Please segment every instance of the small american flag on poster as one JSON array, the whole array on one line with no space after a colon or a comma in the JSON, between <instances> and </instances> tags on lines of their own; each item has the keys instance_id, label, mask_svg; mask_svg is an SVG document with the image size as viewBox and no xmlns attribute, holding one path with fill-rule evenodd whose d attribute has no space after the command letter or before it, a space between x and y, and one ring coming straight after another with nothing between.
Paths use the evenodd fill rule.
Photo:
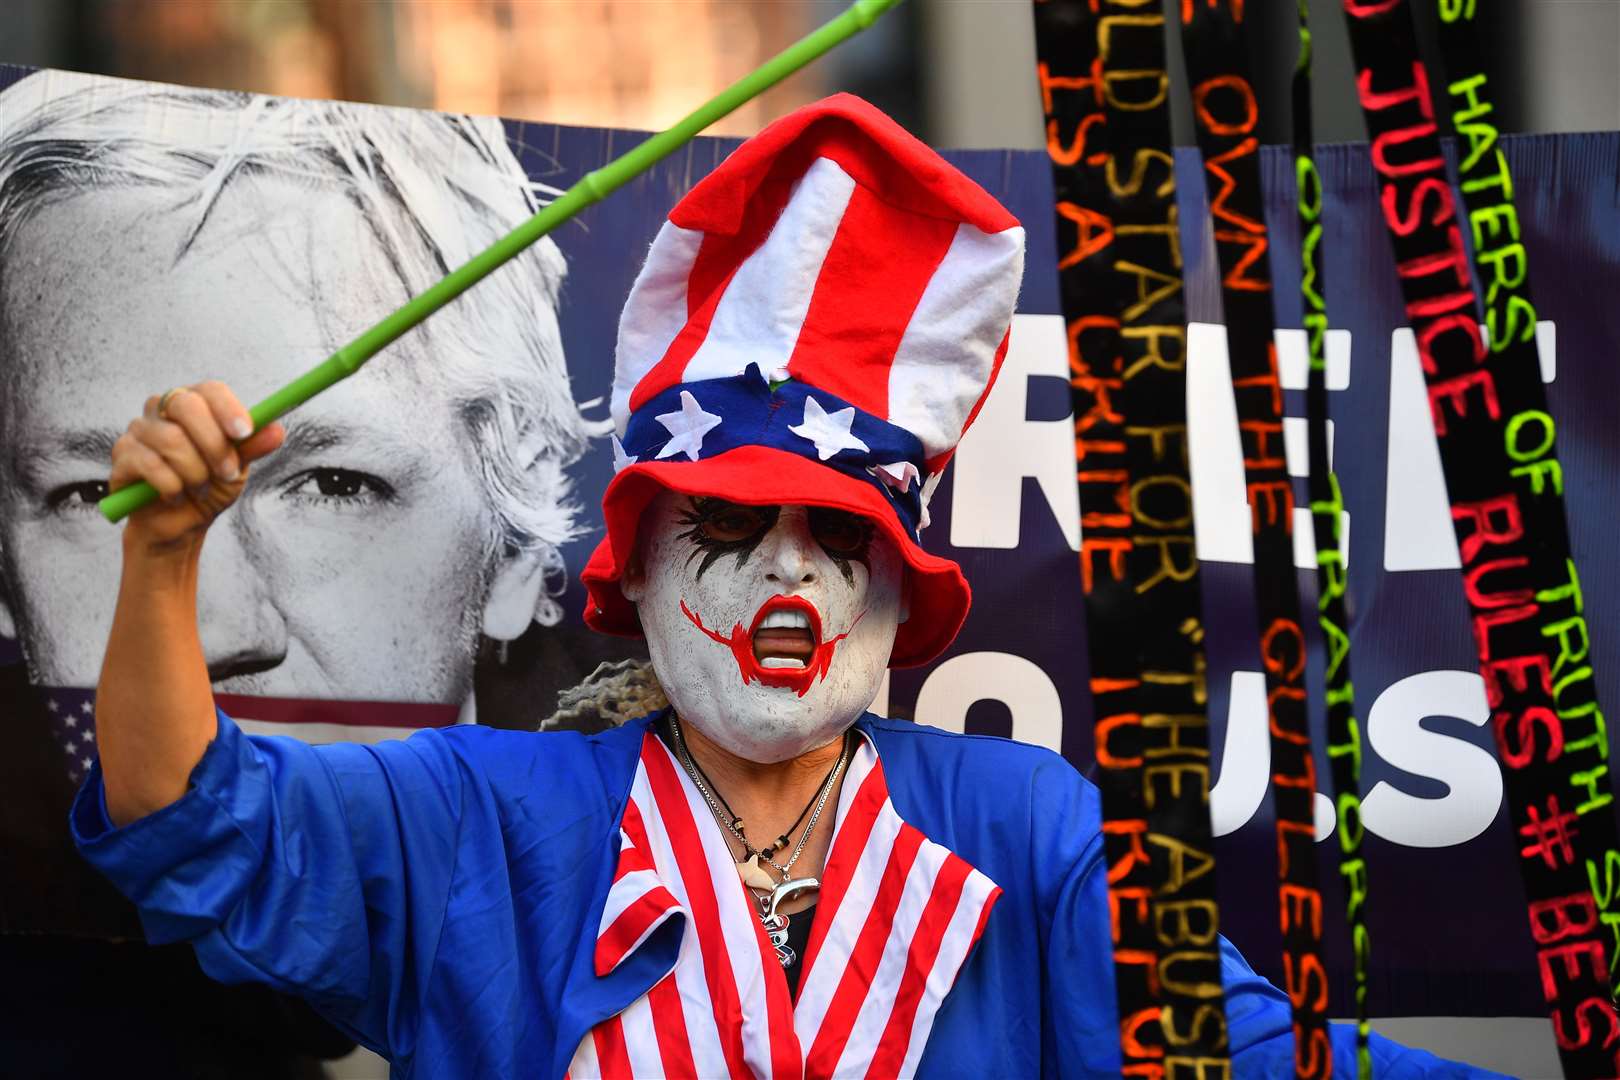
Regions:
<instances>
[{"instance_id":1,"label":"small american flag on poster","mask_svg":"<svg viewBox=\"0 0 1620 1080\"><path fill-rule=\"evenodd\" d=\"M403 738L423 728L448 726L457 722L459 709L453 705L393 702L344 701L217 694L215 703L251 735L288 735L310 743L351 742L372 743L391 738ZM94 689L49 687L40 690L49 717L52 736L65 755L69 776L77 783L84 779L96 759Z\"/></svg>"}]
</instances>

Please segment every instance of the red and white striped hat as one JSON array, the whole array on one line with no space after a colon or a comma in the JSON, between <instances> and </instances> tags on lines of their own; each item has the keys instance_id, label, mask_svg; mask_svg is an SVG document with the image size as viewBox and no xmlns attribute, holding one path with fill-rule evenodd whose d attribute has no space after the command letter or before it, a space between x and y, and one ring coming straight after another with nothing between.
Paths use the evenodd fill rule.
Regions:
<instances>
[{"instance_id":1,"label":"red and white striped hat","mask_svg":"<svg viewBox=\"0 0 1620 1080\"><path fill-rule=\"evenodd\" d=\"M675 206L654 242L621 314L612 402L616 475L602 498L607 534L581 575L589 593L586 623L603 632L638 635L638 616L617 585L635 544L637 519L661 488L755 504L807 504L840 508L867 516L894 539L913 573L911 617L900 627L891 662L896 666L925 663L946 648L966 618L971 592L956 563L925 552L918 543L928 494L991 387L1004 355L1022 270L1024 230L995 199L874 107L850 95L838 95L793 112L744 143Z\"/></svg>"}]
</instances>

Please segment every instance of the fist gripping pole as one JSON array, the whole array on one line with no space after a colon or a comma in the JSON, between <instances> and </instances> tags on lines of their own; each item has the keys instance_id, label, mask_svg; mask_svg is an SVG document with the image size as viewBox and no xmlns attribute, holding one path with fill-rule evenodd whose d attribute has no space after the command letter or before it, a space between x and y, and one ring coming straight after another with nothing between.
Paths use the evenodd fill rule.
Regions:
<instances>
[{"instance_id":1,"label":"fist gripping pole","mask_svg":"<svg viewBox=\"0 0 1620 1080\"><path fill-rule=\"evenodd\" d=\"M693 139L702 130L872 24L901 0L856 0L847 10L749 73L665 131L653 135L622 156L589 173L546 207L337 351L321 363L250 408L256 431L358 371L373 356L551 231L639 175ZM143 480L112 493L97 504L103 515L114 524L157 498L157 491Z\"/></svg>"}]
</instances>

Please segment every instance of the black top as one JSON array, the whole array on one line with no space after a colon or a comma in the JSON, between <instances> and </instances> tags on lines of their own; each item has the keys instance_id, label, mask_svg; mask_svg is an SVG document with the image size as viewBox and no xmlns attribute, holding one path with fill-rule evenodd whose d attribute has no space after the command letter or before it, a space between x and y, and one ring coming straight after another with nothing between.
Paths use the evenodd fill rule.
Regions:
<instances>
[{"instance_id":1,"label":"black top","mask_svg":"<svg viewBox=\"0 0 1620 1080\"><path fill-rule=\"evenodd\" d=\"M799 984L804 954L808 946L811 928L816 910L816 904L788 917L788 947L792 950L793 959L784 969L791 997L796 1001L799 990Z\"/></svg>"}]
</instances>

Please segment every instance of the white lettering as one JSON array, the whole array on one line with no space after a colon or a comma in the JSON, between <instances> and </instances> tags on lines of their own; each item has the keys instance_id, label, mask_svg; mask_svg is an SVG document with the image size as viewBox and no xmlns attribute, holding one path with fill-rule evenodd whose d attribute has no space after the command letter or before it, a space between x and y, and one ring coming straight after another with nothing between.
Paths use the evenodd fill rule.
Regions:
<instances>
[{"instance_id":1,"label":"white lettering","mask_svg":"<svg viewBox=\"0 0 1620 1080\"><path fill-rule=\"evenodd\" d=\"M1036 421L1027 420L1028 382L1032 376L1053 376L1067 381L1069 373L1064 323L1060 315L1015 315L1008 350L994 390L986 400L974 424L961 441L954 459L950 543L957 547L1008 549L1019 547L1023 478L1035 478L1072 551L1080 548L1079 497L1074 470L1073 426L1070 418Z\"/></svg>"},{"instance_id":2,"label":"white lettering","mask_svg":"<svg viewBox=\"0 0 1620 1080\"><path fill-rule=\"evenodd\" d=\"M1223 836L1236 831L1251 820L1264 800L1270 781L1270 751L1264 677L1261 672L1238 670L1232 674L1225 736L1219 762L1219 774L1210 794L1212 829L1215 836ZM1317 791L1314 802L1315 839L1319 842L1331 835L1335 821L1334 805L1329 797Z\"/></svg>"},{"instance_id":3,"label":"white lettering","mask_svg":"<svg viewBox=\"0 0 1620 1080\"><path fill-rule=\"evenodd\" d=\"M1404 326L1393 331L1390 348L1389 418L1386 467L1386 493L1384 569L1391 572L1460 569L1460 556L1449 512L1449 500L1413 330ZM1539 322L1535 330L1543 383L1552 383L1556 372L1556 327L1552 322Z\"/></svg>"},{"instance_id":4,"label":"white lettering","mask_svg":"<svg viewBox=\"0 0 1620 1080\"><path fill-rule=\"evenodd\" d=\"M1220 324L1191 323L1188 329L1187 405L1197 551L1200 560L1240 563L1253 563L1251 512L1246 494L1242 447L1238 426L1225 329ZM1284 389L1304 390L1308 369L1304 330L1278 329L1276 333L1280 384ZM1342 390L1349 385L1351 340L1348 330L1329 330L1326 341L1328 390ZM1305 419L1285 416L1283 435L1285 457L1290 475L1303 477L1309 474ZM1314 534L1308 506L1298 504L1294 511L1293 532L1296 566L1302 570L1315 568ZM1341 512L1341 544L1348 562L1349 515ZM1334 430L1330 420L1328 431L1331 465Z\"/></svg>"},{"instance_id":5,"label":"white lettering","mask_svg":"<svg viewBox=\"0 0 1620 1080\"><path fill-rule=\"evenodd\" d=\"M986 651L960 654L943 662L930 673L918 694L915 715L918 722L957 732L964 732L967 713L971 706L986 699L1005 703L1012 716L1012 738L1061 752L1063 711L1061 699L1053 682L1040 667L1023 657L1008 653Z\"/></svg>"},{"instance_id":6,"label":"white lettering","mask_svg":"<svg viewBox=\"0 0 1620 1080\"><path fill-rule=\"evenodd\" d=\"M1489 752L1469 742L1423 728L1422 721L1429 716L1453 716L1479 727L1491 717L1480 675L1451 669L1418 673L1398 681L1379 694L1367 719L1367 736L1370 746L1389 766L1439 781L1449 787L1446 795L1434 799L1404 793L1388 781L1379 781L1361 802L1366 828L1380 837L1410 847L1434 848L1463 844L1482 833L1495 818L1502 800L1503 783L1498 762Z\"/></svg>"}]
</instances>

